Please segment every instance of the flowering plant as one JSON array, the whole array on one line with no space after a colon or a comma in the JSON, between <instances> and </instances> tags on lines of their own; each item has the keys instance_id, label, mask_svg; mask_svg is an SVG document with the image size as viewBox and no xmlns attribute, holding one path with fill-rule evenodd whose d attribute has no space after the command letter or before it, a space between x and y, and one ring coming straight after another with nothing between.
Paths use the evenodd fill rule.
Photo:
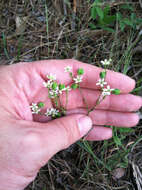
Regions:
<instances>
[{"instance_id":1,"label":"flowering plant","mask_svg":"<svg viewBox=\"0 0 142 190\"><path fill-rule=\"evenodd\" d=\"M51 73L47 75L46 76L47 80L43 82L43 85L46 89L47 87L48 96L51 100L53 107L49 108L48 107L44 113L41 109L45 107L45 103L44 102L32 103L32 105L30 107L33 115L34 114L38 114L46 116L50 116L53 119L55 119L63 116L66 115L68 100L68 93L72 90L80 89L79 90L81 95L83 99L83 101L86 106L87 113L89 116L89 113L95 109L97 105L101 103L105 98L105 97L110 95L112 94L116 94L116 95L120 94L120 90L118 89L112 89L107 82L106 79L107 72L106 67L110 64L112 60L110 58L109 60L105 59L106 60L102 61L101 62L104 67L104 68L100 73L99 75L100 77L97 82L96 85L100 87L101 91L100 95L97 100L95 105L92 108L88 109L87 103L85 99L85 97L83 97L81 90L80 85L83 79L84 70L83 68L79 68L77 71L77 74L74 74L71 66L67 66L64 68L64 72L69 74L70 77L72 82L71 83L70 85L66 85L58 82L56 77L57 76ZM66 96L66 102L65 106L62 105L60 99L60 97L64 92Z\"/></svg>"}]
</instances>

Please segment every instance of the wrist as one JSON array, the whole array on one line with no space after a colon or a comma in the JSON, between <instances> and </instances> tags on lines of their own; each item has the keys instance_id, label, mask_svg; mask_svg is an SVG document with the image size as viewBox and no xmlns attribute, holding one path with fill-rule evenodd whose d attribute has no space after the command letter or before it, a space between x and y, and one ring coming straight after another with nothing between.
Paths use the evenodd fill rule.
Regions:
<instances>
[{"instance_id":1,"label":"wrist","mask_svg":"<svg viewBox=\"0 0 142 190\"><path fill-rule=\"evenodd\" d=\"M27 187L29 183L33 181L35 177L31 177L29 176L27 177L16 174L12 173L14 172L8 171L9 172L5 171L0 170L0 190L25 190L23 189Z\"/></svg>"}]
</instances>

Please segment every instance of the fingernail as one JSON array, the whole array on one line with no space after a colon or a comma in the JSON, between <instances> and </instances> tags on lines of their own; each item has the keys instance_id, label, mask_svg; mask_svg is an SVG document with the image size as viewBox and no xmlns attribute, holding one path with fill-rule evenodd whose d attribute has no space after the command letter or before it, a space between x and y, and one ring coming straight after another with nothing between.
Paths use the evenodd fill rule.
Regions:
<instances>
[{"instance_id":1,"label":"fingernail","mask_svg":"<svg viewBox=\"0 0 142 190\"><path fill-rule=\"evenodd\" d=\"M92 120L89 118L91 117L85 116L82 117L78 119L78 124L81 136L84 136L92 127Z\"/></svg>"}]
</instances>

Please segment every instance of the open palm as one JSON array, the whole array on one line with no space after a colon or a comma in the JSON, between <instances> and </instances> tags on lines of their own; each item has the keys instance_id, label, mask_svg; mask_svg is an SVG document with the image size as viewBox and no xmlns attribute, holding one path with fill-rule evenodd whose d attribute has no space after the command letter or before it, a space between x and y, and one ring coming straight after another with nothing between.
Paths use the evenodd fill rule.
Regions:
<instances>
[{"instance_id":1,"label":"open palm","mask_svg":"<svg viewBox=\"0 0 142 190\"><path fill-rule=\"evenodd\" d=\"M85 106L79 91L77 90L73 90L69 93L67 109L68 116L51 121L47 118L43 116L32 115L30 108L31 103L35 103L40 101L45 102L46 108L51 108L52 104L49 98L47 89L43 86L43 82L47 80L46 75L50 73L56 74L58 82L66 84L70 84L71 80L69 75L64 72L64 67L68 66L68 65L73 67L73 73L76 73L78 68L83 68L85 72L81 88L83 94L90 109L94 105L100 93L99 87L95 85L99 78L100 68L86 64L73 60L52 60L48 61L41 61L29 63L21 63L9 66L0 66L0 116L1 124L0 137L0 142L3 146L0 152L0 168L3 174L0 173L0 177L3 181L1 186L8 189L9 186L5 186L4 181L8 179L6 176L10 174L10 178L11 184L14 178L13 190L24 188L29 182L33 180L40 168L57 152L69 146L83 136L79 132L75 118L81 117L82 115L86 114ZM139 119L135 112L142 106L142 98L128 93L135 87L135 81L126 76L112 71L108 71L106 79L111 88L119 88L122 94L117 96L113 95L106 97L104 101L93 111L90 114L94 127L92 131L87 135L87 140L101 140L110 138L112 136L112 132L110 128L102 127L105 125L110 125L128 127L134 126L138 123ZM65 106L66 97L65 99L64 93L61 98L61 103Z\"/></svg>"}]
</instances>

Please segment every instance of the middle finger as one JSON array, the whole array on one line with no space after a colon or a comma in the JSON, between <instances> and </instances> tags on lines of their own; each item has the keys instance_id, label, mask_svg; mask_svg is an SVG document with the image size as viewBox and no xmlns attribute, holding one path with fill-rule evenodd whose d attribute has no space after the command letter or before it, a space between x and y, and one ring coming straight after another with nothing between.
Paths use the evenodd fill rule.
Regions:
<instances>
[{"instance_id":1,"label":"middle finger","mask_svg":"<svg viewBox=\"0 0 142 190\"><path fill-rule=\"evenodd\" d=\"M142 105L142 99L141 97L130 94L121 94L119 95L112 95L108 96L98 105L97 105L96 109L110 110L115 111L124 112L128 112L137 111ZM77 88L77 90L72 90L68 95L68 100L67 109L86 108L86 106L83 100L82 95L85 99L86 104L87 104L89 109L96 105L96 102L101 92L99 90L81 89L82 94L81 96L80 92ZM61 102L65 107L66 103L66 95L64 94L61 98Z\"/></svg>"}]
</instances>

